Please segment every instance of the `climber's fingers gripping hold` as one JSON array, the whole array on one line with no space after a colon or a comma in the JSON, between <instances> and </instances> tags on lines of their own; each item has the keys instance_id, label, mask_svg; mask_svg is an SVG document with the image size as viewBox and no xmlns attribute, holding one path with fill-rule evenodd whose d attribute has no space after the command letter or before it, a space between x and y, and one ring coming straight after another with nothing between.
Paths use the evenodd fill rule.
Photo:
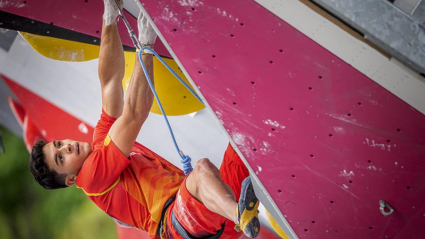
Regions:
<instances>
[{"instance_id":1,"label":"climber's fingers gripping hold","mask_svg":"<svg viewBox=\"0 0 425 239\"><path fill-rule=\"evenodd\" d=\"M105 22L106 25L109 25L116 24L116 21L119 14L119 12L117 4L115 1L116 0L104 0L104 11L103 18ZM118 3L121 10L123 7L123 0L118 0Z\"/></svg>"},{"instance_id":2,"label":"climber's fingers gripping hold","mask_svg":"<svg viewBox=\"0 0 425 239\"><path fill-rule=\"evenodd\" d=\"M146 16L145 17L142 11L140 11L138 18L138 26L139 36L139 40L142 45L142 46L146 46L153 47L154 44L156 40L157 36L156 32L150 24Z\"/></svg>"}]
</instances>

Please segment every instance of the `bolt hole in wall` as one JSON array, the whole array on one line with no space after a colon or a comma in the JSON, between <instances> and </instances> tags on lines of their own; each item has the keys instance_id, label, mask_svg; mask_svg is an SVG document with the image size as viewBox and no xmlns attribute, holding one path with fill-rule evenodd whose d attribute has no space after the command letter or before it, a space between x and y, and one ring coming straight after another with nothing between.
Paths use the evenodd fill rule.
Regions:
<instances>
[{"instance_id":1,"label":"bolt hole in wall","mask_svg":"<svg viewBox=\"0 0 425 239\"><path fill-rule=\"evenodd\" d=\"M391 213L391 210L389 208L385 207L384 210L384 212L389 213Z\"/></svg>"},{"instance_id":2,"label":"bolt hole in wall","mask_svg":"<svg viewBox=\"0 0 425 239\"><path fill-rule=\"evenodd\" d=\"M334 201L330 201L331 205L332 204L336 203Z\"/></svg>"}]
</instances>

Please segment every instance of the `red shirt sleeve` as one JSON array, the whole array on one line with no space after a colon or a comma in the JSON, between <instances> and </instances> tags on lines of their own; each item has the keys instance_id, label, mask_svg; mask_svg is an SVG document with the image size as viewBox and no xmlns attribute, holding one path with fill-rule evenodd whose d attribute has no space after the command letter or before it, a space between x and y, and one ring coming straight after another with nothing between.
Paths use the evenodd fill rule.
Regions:
<instances>
[{"instance_id":1,"label":"red shirt sleeve","mask_svg":"<svg viewBox=\"0 0 425 239\"><path fill-rule=\"evenodd\" d=\"M114 118L108 115L102 108L102 112L101 117L96 126L94 130L92 148L94 150L103 144L103 142L107 135L111 127L116 120L116 118Z\"/></svg>"},{"instance_id":2,"label":"red shirt sleeve","mask_svg":"<svg viewBox=\"0 0 425 239\"><path fill-rule=\"evenodd\" d=\"M116 146L108 135L109 129L115 121L115 119L109 116L102 110L102 115L95 129L94 134L93 151L84 163L77 177L77 187L83 188L83 189L90 197L90 194L98 194L107 191L118 179L122 172L131 162Z\"/></svg>"}]
</instances>

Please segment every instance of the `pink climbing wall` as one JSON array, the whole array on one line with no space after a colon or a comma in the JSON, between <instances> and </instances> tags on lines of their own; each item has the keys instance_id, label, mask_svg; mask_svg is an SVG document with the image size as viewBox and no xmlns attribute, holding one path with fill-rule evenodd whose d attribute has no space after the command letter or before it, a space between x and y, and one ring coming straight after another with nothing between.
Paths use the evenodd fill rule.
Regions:
<instances>
[{"instance_id":1,"label":"pink climbing wall","mask_svg":"<svg viewBox=\"0 0 425 239\"><path fill-rule=\"evenodd\" d=\"M13 14L60 27L81 33L100 38L101 34L103 7L103 0L24 0L26 1L20 0L0 0L0 11L8 12ZM132 47L133 45L126 28L122 20L119 24L120 28L119 29L123 44ZM170 57L170 55L160 40L156 42L155 48L158 53L164 56ZM137 35L137 22L135 17L124 11L126 17L132 27Z\"/></svg>"},{"instance_id":2,"label":"pink climbing wall","mask_svg":"<svg viewBox=\"0 0 425 239\"><path fill-rule=\"evenodd\" d=\"M162 1L144 0L146 9L165 38L218 117L288 221L299 238L424 238L425 231L425 116L289 25L253 1L245 0L224 1L178 0ZM378 205L381 199L393 206L396 212L389 216L382 215Z\"/></svg>"}]
</instances>

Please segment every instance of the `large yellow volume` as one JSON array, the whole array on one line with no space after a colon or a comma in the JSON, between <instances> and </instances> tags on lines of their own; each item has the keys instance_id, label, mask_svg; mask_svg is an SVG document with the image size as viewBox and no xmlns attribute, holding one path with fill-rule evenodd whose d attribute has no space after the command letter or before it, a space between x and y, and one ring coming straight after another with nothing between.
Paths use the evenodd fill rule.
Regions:
<instances>
[{"instance_id":1,"label":"large yellow volume","mask_svg":"<svg viewBox=\"0 0 425 239\"><path fill-rule=\"evenodd\" d=\"M155 56L154 59L154 76L155 88L164 110L167 115L172 116L184 115L198 111L204 108L203 104L199 102L185 86L176 78L173 75ZM125 52L126 72L123 81L123 87L126 91L129 84L134 66L135 60L135 52ZM162 58L189 86L190 84L173 59ZM151 112L158 114L162 114L155 99L152 107Z\"/></svg>"},{"instance_id":2,"label":"large yellow volume","mask_svg":"<svg viewBox=\"0 0 425 239\"><path fill-rule=\"evenodd\" d=\"M172 116L184 115L198 111L205 108L166 68L159 60L154 57L154 66L155 88L161 101L166 114ZM54 60L79 62L92 60L99 57L99 46L83 43L50 37L21 32L20 34L31 46L35 50L40 54L46 57ZM125 75L122 82L124 90L126 90L131 78L135 62L135 52L125 52ZM190 84L182 73L173 59L163 59L189 86ZM161 114L158 104L155 99L151 112Z\"/></svg>"}]
</instances>

